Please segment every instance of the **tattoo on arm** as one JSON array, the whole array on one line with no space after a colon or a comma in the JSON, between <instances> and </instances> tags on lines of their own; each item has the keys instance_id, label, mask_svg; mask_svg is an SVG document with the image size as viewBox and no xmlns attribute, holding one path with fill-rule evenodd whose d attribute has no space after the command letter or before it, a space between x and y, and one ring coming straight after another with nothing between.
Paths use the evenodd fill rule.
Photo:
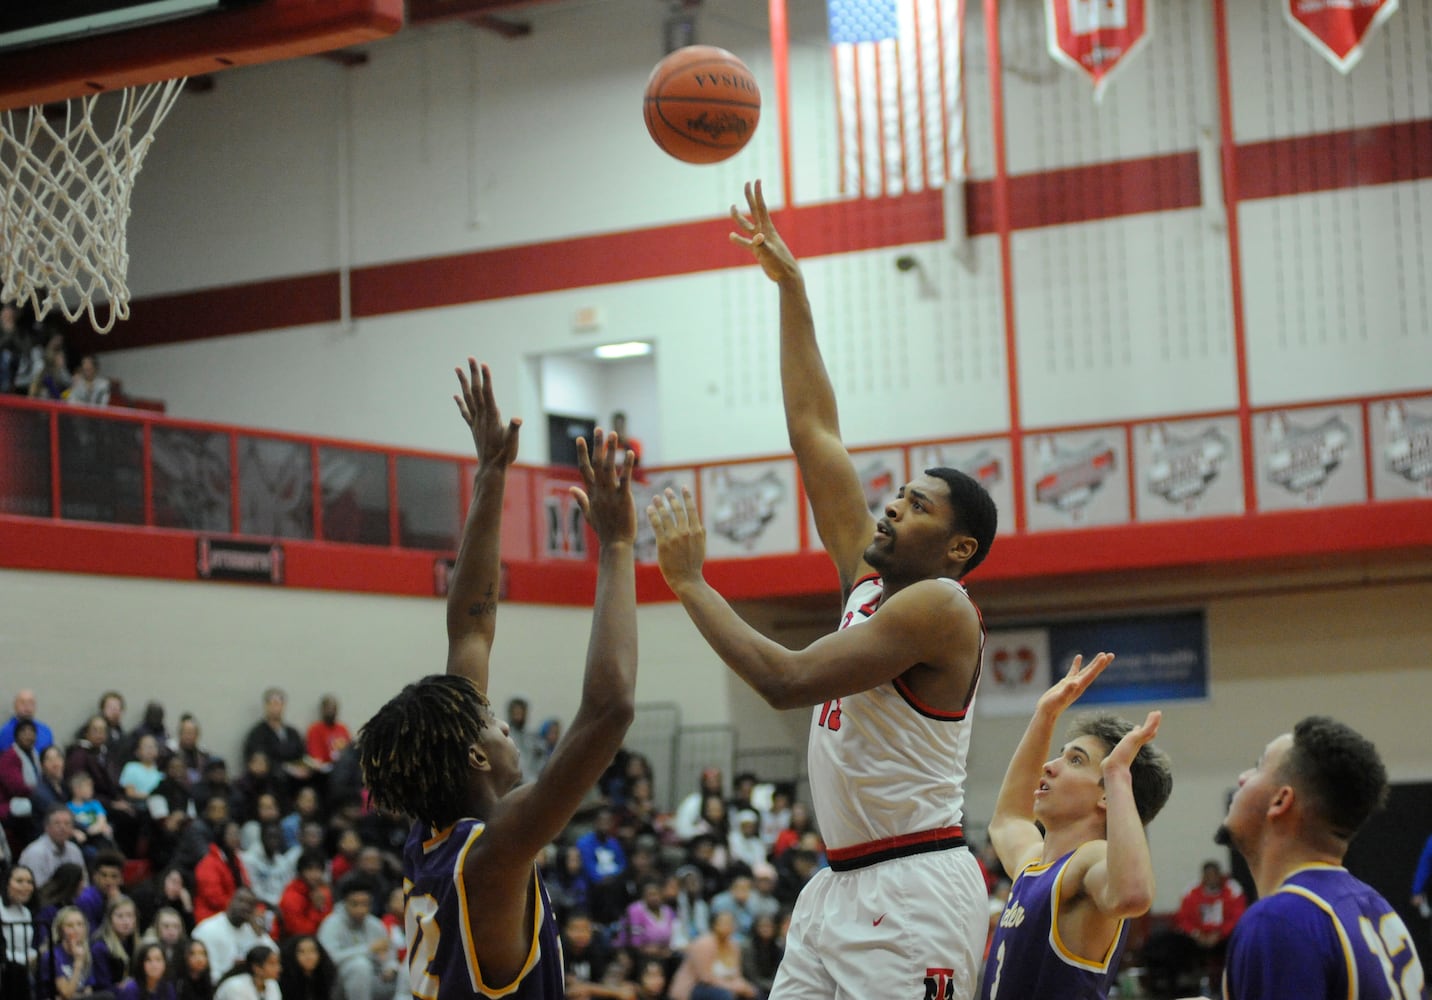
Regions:
<instances>
[{"instance_id":1,"label":"tattoo on arm","mask_svg":"<svg viewBox=\"0 0 1432 1000\"><path fill-rule=\"evenodd\" d=\"M491 616L496 614L498 603L494 587L490 585L484 599L472 604L467 611L471 617Z\"/></svg>"}]
</instances>

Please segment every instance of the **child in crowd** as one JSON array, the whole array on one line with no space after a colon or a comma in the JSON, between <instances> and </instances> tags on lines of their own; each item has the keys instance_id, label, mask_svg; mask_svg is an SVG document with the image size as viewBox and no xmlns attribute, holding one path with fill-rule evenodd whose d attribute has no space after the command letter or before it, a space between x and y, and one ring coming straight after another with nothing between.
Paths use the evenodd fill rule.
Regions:
<instances>
[{"instance_id":1,"label":"child in crowd","mask_svg":"<svg viewBox=\"0 0 1432 1000\"><path fill-rule=\"evenodd\" d=\"M70 779L71 798L67 805L74 820L74 838L89 857L103 849L113 849L113 833L105 807L94 796L94 782L91 775L83 771L76 771Z\"/></svg>"}]
</instances>

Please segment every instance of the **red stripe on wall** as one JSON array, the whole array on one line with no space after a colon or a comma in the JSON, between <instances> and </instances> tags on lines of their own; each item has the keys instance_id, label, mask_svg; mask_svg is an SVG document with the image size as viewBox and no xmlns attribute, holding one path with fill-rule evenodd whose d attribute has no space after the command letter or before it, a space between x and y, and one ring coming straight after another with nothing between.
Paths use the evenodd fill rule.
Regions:
<instances>
[{"instance_id":1,"label":"red stripe on wall","mask_svg":"<svg viewBox=\"0 0 1432 1000\"><path fill-rule=\"evenodd\" d=\"M365 317L750 265L750 257L727 242L728 220L723 216L691 222L363 267L351 272L352 315ZM1240 199L1275 197L1432 177L1432 120L1248 144L1236 151ZM115 339L77 331L76 348L97 350L149 346L339 320L339 276L328 272L135 300L131 318ZM1187 152L1010 176L1010 228L1015 231L1195 207L1201 204L1197 153ZM845 200L789 209L781 214L784 233L805 259L944 239L941 192L925 191L897 197ZM977 180L966 184L967 216L971 237L995 233L992 180Z\"/></svg>"},{"instance_id":2,"label":"red stripe on wall","mask_svg":"<svg viewBox=\"0 0 1432 1000\"><path fill-rule=\"evenodd\" d=\"M1239 145L1237 152L1238 193L1242 200L1285 196L1417 180L1432 176L1432 121L1422 120Z\"/></svg>"}]
</instances>

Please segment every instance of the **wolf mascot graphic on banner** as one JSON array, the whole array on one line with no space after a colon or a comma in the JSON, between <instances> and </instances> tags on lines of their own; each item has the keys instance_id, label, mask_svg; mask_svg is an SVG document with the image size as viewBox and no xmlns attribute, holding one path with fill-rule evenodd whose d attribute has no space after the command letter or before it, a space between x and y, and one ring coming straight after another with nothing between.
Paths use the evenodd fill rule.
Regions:
<instances>
[{"instance_id":1,"label":"wolf mascot graphic on banner","mask_svg":"<svg viewBox=\"0 0 1432 1000\"><path fill-rule=\"evenodd\" d=\"M1147 432L1153 459L1147 471L1147 484L1150 491L1172 504L1191 509L1220 473L1230 450L1228 441L1217 428L1209 428L1194 437L1179 437L1160 423L1149 427Z\"/></svg>"},{"instance_id":2,"label":"wolf mascot graphic on banner","mask_svg":"<svg viewBox=\"0 0 1432 1000\"><path fill-rule=\"evenodd\" d=\"M722 470L714 481L716 488L710 522L713 530L734 543L752 547L775 516L780 505L785 499L787 492L774 471L768 471L752 480L737 479L729 470Z\"/></svg>"},{"instance_id":3,"label":"wolf mascot graphic on banner","mask_svg":"<svg viewBox=\"0 0 1432 1000\"><path fill-rule=\"evenodd\" d=\"M1280 411L1268 415L1269 450L1264 471L1269 480L1289 492L1313 499L1342 461L1351 442L1352 430L1337 414L1312 427L1300 427Z\"/></svg>"}]
</instances>

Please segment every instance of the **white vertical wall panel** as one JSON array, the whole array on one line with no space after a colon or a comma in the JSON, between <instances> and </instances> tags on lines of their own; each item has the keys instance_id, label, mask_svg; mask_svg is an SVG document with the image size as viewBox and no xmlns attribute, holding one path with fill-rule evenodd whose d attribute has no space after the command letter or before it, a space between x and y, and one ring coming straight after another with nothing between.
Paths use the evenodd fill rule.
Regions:
<instances>
[{"instance_id":1,"label":"white vertical wall panel","mask_svg":"<svg viewBox=\"0 0 1432 1000\"><path fill-rule=\"evenodd\" d=\"M1432 6L1422 0L1405 0L1365 45L1363 58L1346 77L1287 24L1280 3L1228 1L1229 47L1235 135L1240 143L1354 127L1432 117Z\"/></svg>"},{"instance_id":2,"label":"white vertical wall panel","mask_svg":"<svg viewBox=\"0 0 1432 1000\"><path fill-rule=\"evenodd\" d=\"M1045 427L1237 407L1226 240L1197 209L1026 231L1016 234L1013 241L1021 410L1026 427Z\"/></svg>"},{"instance_id":3,"label":"white vertical wall panel","mask_svg":"<svg viewBox=\"0 0 1432 1000\"><path fill-rule=\"evenodd\" d=\"M1245 309L1251 398L1255 406L1311 399L1390 392L1426 386L1432 367L1432 253L1426 243L1432 228L1432 182L1420 181L1249 202L1241 207Z\"/></svg>"}]
</instances>

